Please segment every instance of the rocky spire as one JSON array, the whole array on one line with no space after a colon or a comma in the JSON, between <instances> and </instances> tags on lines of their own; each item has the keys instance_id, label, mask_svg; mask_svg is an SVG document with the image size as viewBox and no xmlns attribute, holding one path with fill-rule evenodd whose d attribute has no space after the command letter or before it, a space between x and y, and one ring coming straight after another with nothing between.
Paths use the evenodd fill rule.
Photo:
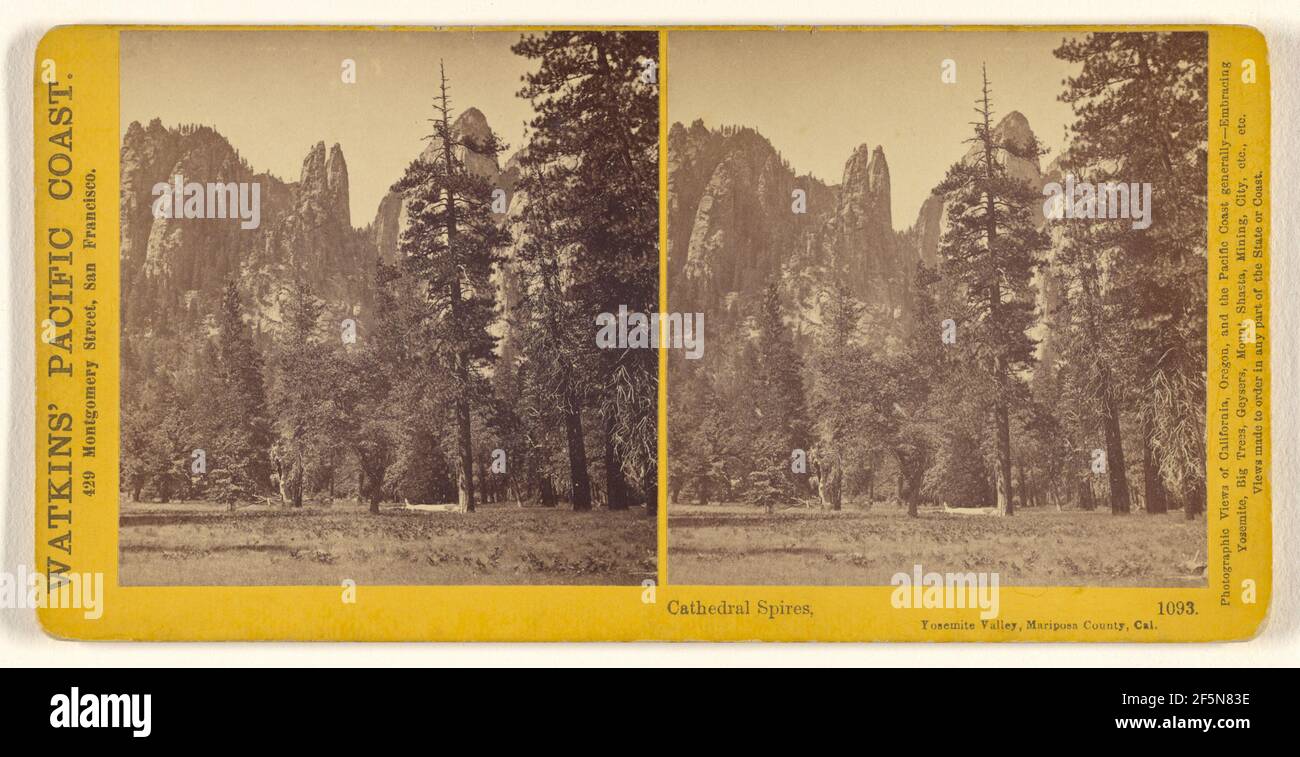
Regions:
<instances>
[{"instance_id":1,"label":"rocky spire","mask_svg":"<svg viewBox=\"0 0 1300 757\"><path fill-rule=\"evenodd\" d=\"M921 259L931 266L935 263L940 238L947 224L946 211L947 202L944 198L930 195L921 207L915 227ZM994 136L1000 141L1026 146L1034 143L1036 137L1026 117L1018 111L1012 111L1002 118L994 128ZM999 156L1005 163L1009 175L1020 178L1036 190L1041 188L1046 181L1038 157L1024 158L1003 153ZM972 146L963 158L964 161L973 160L978 147Z\"/></svg>"},{"instance_id":2,"label":"rocky spire","mask_svg":"<svg viewBox=\"0 0 1300 757\"><path fill-rule=\"evenodd\" d=\"M892 225L890 180L888 164L882 146L871 149L867 144L861 144L845 164L835 219L835 233L832 238L833 252L831 258L838 273L846 278L854 293L866 302L887 305L898 305L904 293L902 286L909 274L908 267L900 257Z\"/></svg>"},{"instance_id":3,"label":"rocky spire","mask_svg":"<svg viewBox=\"0 0 1300 757\"><path fill-rule=\"evenodd\" d=\"M372 231L380 256L385 260L391 261L396 259L399 235L406 225L406 202L398 193L390 191L380 202L372 227ZM486 179L493 185L504 189L507 194L507 208L512 204L513 187L518 170L516 166L502 172L497 157L479 154L459 146L456 150L459 158L463 160L469 171ZM491 131L488 121L482 112L476 108L470 107L459 114L452 126L454 132L476 141L485 140ZM442 149L441 141L436 138L429 139L419 157L425 160L433 160ZM346 188L346 172L344 168L344 180Z\"/></svg>"},{"instance_id":4,"label":"rocky spire","mask_svg":"<svg viewBox=\"0 0 1300 757\"><path fill-rule=\"evenodd\" d=\"M299 208L308 214L317 216L319 222L339 224L350 228L349 188L346 162L340 145L335 143L327 153L324 141L315 144L304 160L299 181Z\"/></svg>"},{"instance_id":5,"label":"rocky spire","mask_svg":"<svg viewBox=\"0 0 1300 757\"><path fill-rule=\"evenodd\" d=\"M485 141L491 132L489 124L484 114L475 107L469 107L458 115L451 128L458 137L466 137L474 141ZM479 154L461 147L457 151L457 157L462 160L470 171L493 182L499 172L499 163L495 157ZM427 160L438 154L442 149L441 141L436 138L429 140L421 156Z\"/></svg>"},{"instance_id":6,"label":"rocky spire","mask_svg":"<svg viewBox=\"0 0 1300 757\"><path fill-rule=\"evenodd\" d=\"M327 196L329 200L329 207L337 213L341 221L347 226L351 226L350 215L350 204L348 170L340 144L336 143L331 148L325 166Z\"/></svg>"}]
</instances>

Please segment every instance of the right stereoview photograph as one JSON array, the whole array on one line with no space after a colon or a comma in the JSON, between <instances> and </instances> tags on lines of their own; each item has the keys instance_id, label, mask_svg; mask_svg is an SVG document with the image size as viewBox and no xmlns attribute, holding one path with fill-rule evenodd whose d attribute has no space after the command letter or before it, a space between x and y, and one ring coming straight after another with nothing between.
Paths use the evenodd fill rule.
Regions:
<instances>
[{"instance_id":1,"label":"right stereoview photograph","mask_svg":"<svg viewBox=\"0 0 1300 757\"><path fill-rule=\"evenodd\" d=\"M693 350L668 350L668 580L677 585L889 585L898 574L953 571L995 573L1006 586L1206 586L1206 350L1207 34L1202 33L672 31L668 37L668 310L697 325Z\"/></svg>"}]
</instances>

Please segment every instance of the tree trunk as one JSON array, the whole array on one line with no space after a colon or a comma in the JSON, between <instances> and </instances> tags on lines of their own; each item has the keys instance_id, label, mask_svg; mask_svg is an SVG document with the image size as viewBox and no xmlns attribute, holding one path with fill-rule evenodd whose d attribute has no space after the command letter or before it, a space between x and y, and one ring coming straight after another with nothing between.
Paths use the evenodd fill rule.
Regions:
<instances>
[{"instance_id":1,"label":"tree trunk","mask_svg":"<svg viewBox=\"0 0 1300 757\"><path fill-rule=\"evenodd\" d=\"M366 480L364 464L364 460L359 457L359 464L357 484L358 487L357 492L358 503L365 501L367 499ZM376 491L369 498L369 513L374 514L379 514L379 498Z\"/></svg>"},{"instance_id":2,"label":"tree trunk","mask_svg":"<svg viewBox=\"0 0 1300 757\"><path fill-rule=\"evenodd\" d=\"M1187 488L1186 503L1184 508L1187 520L1194 520L1204 511L1206 494L1203 480L1198 479L1190 483Z\"/></svg>"},{"instance_id":3,"label":"tree trunk","mask_svg":"<svg viewBox=\"0 0 1300 757\"><path fill-rule=\"evenodd\" d=\"M1009 417L1008 409L1003 401L999 400L995 408L997 458L995 470L996 496L998 512L1000 516L1010 516L1014 514L1014 503L1012 499L1011 481L1012 469L1010 440Z\"/></svg>"},{"instance_id":4,"label":"tree trunk","mask_svg":"<svg viewBox=\"0 0 1300 757\"><path fill-rule=\"evenodd\" d=\"M552 508L556 507L557 503L557 499L555 489L549 477L543 476L539 483L539 494L540 502L543 507Z\"/></svg>"},{"instance_id":5,"label":"tree trunk","mask_svg":"<svg viewBox=\"0 0 1300 757\"><path fill-rule=\"evenodd\" d=\"M458 505L468 512L474 512L473 459L470 410L468 402L462 398L456 402L456 411L458 431L458 468L457 473Z\"/></svg>"},{"instance_id":6,"label":"tree trunk","mask_svg":"<svg viewBox=\"0 0 1300 757\"><path fill-rule=\"evenodd\" d=\"M909 517L917 517L925 465L925 458L921 456L899 456L899 465L904 477L903 497L907 507L907 513Z\"/></svg>"},{"instance_id":7,"label":"tree trunk","mask_svg":"<svg viewBox=\"0 0 1300 757\"><path fill-rule=\"evenodd\" d=\"M1112 514L1120 515L1129 513L1131 508L1129 489L1126 474L1126 467L1123 451L1118 409L1107 379L1103 385L1103 420L1106 448L1106 466L1110 488L1110 504Z\"/></svg>"},{"instance_id":8,"label":"tree trunk","mask_svg":"<svg viewBox=\"0 0 1300 757\"><path fill-rule=\"evenodd\" d=\"M588 468L581 414L581 401L570 387L565 390L568 395L566 405L565 420L571 487L571 500L573 511L587 511L591 509L592 501L591 484Z\"/></svg>"},{"instance_id":9,"label":"tree trunk","mask_svg":"<svg viewBox=\"0 0 1300 757\"><path fill-rule=\"evenodd\" d=\"M904 494L906 500L908 517L914 518L918 516L919 496L919 480L923 472L912 469L916 466L912 466L909 470L907 477L906 486Z\"/></svg>"},{"instance_id":10,"label":"tree trunk","mask_svg":"<svg viewBox=\"0 0 1300 757\"><path fill-rule=\"evenodd\" d=\"M1080 481L1079 487L1080 503L1081 508L1087 511L1091 511L1095 509L1095 502L1090 481L1086 479Z\"/></svg>"},{"instance_id":11,"label":"tree trunk","mask_svg":"<svg viewBox=\"0 0 1300 757\"><path fill-rule=\"evenodd\" d=\"M659 490L658 481L658 474L656 469L652 468L645 473L642 489L645 493L646 498L645 503L646 516L656 516L658 511L658 494Z\"/></svg>"},{"instance_id":12,"label":"tree trunk","mask_svg":"<svg viewBox=\"0 0 1300 757\"><path fill-rule=\"evenodd\" d=\"M463 349L458 349L455 358L455 377L457 384L456 414L457 418L459 458L457 477L458 505L467 512L474 512L473 453L469 396L469 357ZM457 206L453 189L447 186L444 190L446 201L446 244L448 250L456 250L458 231ZM462 283L458 275L452 281L449 288L451 319L457 326L461 325L462 294ZM442 126L445 134L451 134L447 109L445 76L442 81ZM451 140L445 138L443 147L445 165L450 169L455 164Z\"/></svg>"},{"instance_id":13,"label":"tree trunk","mask_svg":"<svg viewBox=\"0 0 1300 757\"><path fill-rule=\"evenodd\" d=\"M997 459L995 465L995 495L999 516L1010 516L1014 514L1011 486L1011 456L1009 414L1006 404L1006 383L1007 364L1003 355L997 353L993 359L993 376L997 393L994 409ZM997 204L994 193L986 188L984 193L985 211L985 236L988 265L992 270L988 319L991 324L1000 324L1001 288L997 274L998 226ZM990 121L987 75L984 80L983 132L984 164L985 180L993 182L996 155Z\"/></svg>"},{"instance_id":14,"label":"tree trunk","mask_svg":"<svg viewBox=\"0 0 1300 757\"><path fill-rule=\"evenodd\" d=\"M488 477L484 463L482 458L476 462L476 479L478 491L478 502L481 504L486 504L494 501L493 496L494 488L492 480Z\"/></svg>"},{"instance_id":15,"label":"tree trunk","mask_svg":"<svg viewBox=\"0 0 1300 757\"><path fill-rule=\"evenodd\" d=\"M1146 512L1150 514L1165 514L1168 508L1167 497L1156 462L1149 424L1145 424L1143 464L1144 489Z\"/></svg>"},{"instance_id":16,"label":"tree trunk","mask_svg":"<svg viewBox=\"0 0 1300 757\"><path fill-rule=\"evenodd\" d=\"M622 510L627 509L627 484L615 446L613 437L614 431L614 421L612 413L606 413L604 421L604 462L606 481L607 507L611 510Z\"/></svg>"}]
</instances>

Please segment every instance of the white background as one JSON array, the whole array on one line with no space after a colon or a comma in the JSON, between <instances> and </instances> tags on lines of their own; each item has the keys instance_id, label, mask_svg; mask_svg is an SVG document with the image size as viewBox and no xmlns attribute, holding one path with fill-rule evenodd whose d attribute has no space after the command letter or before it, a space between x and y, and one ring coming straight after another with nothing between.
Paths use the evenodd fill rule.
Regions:
<instances>
[{"instance_id":1,"label":"white background","mask_svg":"<svg viewBox=\"0 0 1300 757\"><path fill-rule=\"evenodd\" d=\"M218 644L79 643L53 640L42 633L29 611L0 609L0 666L463 665L854 665L1112 665L1157 666L1300 665L1300 588L1294 566L1300 549L1300 519L1294 506L1297 487L1297 369L1296 318L1300 309L1300 277L1296 262L1296 194L1300 80L1300 3L1264 0L1144 0L1089 0L1083 3L1029 1L900 3L769 0L599 2L568 0L426 0L350 2L231 0L208 4L152 0L116 3L87 0L6 1L0 24L5 110L0 130L5 148L0 154L0 235L10 243L0 268L0 385L0 418L6 430L0 474L5 496L0 501L0 569L12 571L31 562L33 551L33 314L32 78L34 50L40 35L55 25L79 23L564 24L581 24L1136 23L1227 23L1252 25L1263 31L1269 42L1273 92L1273 195L1272 280L1274 563L1274 596L1266 628L1250 642L1187 645L951 644L731 644L727 645L661 644L541 645L244 643Z\"/></svg>"}]
</instances>

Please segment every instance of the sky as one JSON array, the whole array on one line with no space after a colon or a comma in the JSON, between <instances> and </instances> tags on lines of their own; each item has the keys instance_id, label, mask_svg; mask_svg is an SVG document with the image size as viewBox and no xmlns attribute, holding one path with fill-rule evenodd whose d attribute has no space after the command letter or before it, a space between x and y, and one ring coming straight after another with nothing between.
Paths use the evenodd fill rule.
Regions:
<instances>
[{"instance_id":1,"label":"sky","mask_svg":"<svg viewBox=\"0 0 1300 757\"><path fill-rule=\"evenodd\" d=\"M258 171L266 171L286 181L298 181L304 159L316 142L340 143L349 171L352 224L361 227L373 220L381 198L423 148L422 136L428 133L440 57L445 61L454 110L477 107L509 148L502 160L523 144L524 123L533 117L530 103L516 96L524 73L533 70L536 64L509 51L519 32L453 32L185 31L181 32L124 32L121 45L120 116L123 133L129 124L160 118L166 127L190 122L213 126ZM346 84L341 76L345 58L355 61L356 83Z\"/></svg>"},{"instance_id":2,"label":"sky","mask_svg":"<svg viewBox=\"0 0 1300 757\"><path fill-rule=\"evenodd\" d=\"M1060 32L873 32L829 31L719 32L670 32L668 44L667 86L670 121L688 124L699 117L711 129L723 124L753 127L771 141L798 174L809 173L830 184L840 183L845 163L858 145L883 146L891 176L892 225L901 231L915 222L923 201L951 164L964 156L981 84L980 64L987 64L996 118L1019 109L1049 153L1040 160L1045 167L1063 148L1066 127L1073 120L1070 106L1057 100L1065 77L1077 73L1074 65L1060 61L1050 53L1063 40ZM941 65L946 58L956 62L957 83L941 82Z\"/></svg>"},{"instance_id":3,"label":"sky","mask_svg":"<svg viewBox=\"0 0 1300 757\"><path fill-rule=\"evenodd\" d=\"M166 126L195 122L215 127L256 169L296 182L304 159L315 142L340 143L349 168L351 215L357 227L372 221L381 197L423 147L440 58L446 62L454 108L478 107L512 151L521 145L531 106L515 95L532 63L510 52L518 32L141 31L122 34L120 128L159 117ZM890 168L894 226L901 229L913 224L922 202L952 162L964 155L981 62L987 62L998 115L1019 109L1051 152L1044 164L1061 150L1071 109L1055 99L1071 67L1050 55L1062 36L1057 32L712 32L670 32L667 87L670 121L749 125L769 138L796 170L838 184L845 162L859 144L883 145ZM942 60L957 62L957 84L940 82ZM356 84L341 81L343 59L356 61Z\"/></svg>"}]
</instances>

